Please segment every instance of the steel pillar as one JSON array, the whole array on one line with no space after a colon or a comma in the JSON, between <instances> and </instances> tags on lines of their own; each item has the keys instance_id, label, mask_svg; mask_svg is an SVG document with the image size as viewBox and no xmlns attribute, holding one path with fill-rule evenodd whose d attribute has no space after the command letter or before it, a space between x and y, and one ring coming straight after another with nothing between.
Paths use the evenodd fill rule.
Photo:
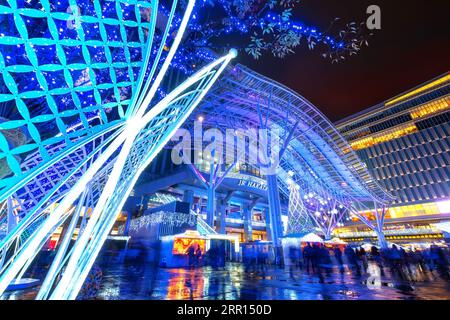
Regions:
<instances>
[{"instance_id":1,"label":"steel pillar","mask_svg":"<svg viewBox=\"0 0 450 320\"><path fill-rule=\"evenodd\" d=\"M388 244L383 231L381 227L381 231L377 226L374 231L375 231L376 234L378 239L378 243L381 249L386 249L388 248Z\"/></svg>"},{"instance_id":2,"label":"steel pillar","mask_svg":"<svg viewBox=\"0 0 450 320\"><path fill-rule=\"evenodd\" d=\"M211 186L207 188L207 217L206 221L208 225L214 228L214 218L216 209L215 192L215 188Z\"/></svg>"},{"instance_id":3,"label":"steel pillar","mask_svg":"<svg viewBox=\"0 0 450 320\"><path fill-rule=\"evenodd\" d=\"M142 197L140 210L143 212L145 212L148 208L148 204L150 197L149 195L145 195Z\"/></svg>"},{"instance_id":4,"label":"steel pillar","mask_svg":"<svg viewBox=\"0 0 450 320\"><path fill-rule=\"evenodd\" d=\"M123 235L128 236L129 234L129 228L131 223L132 217L132 213L131 211L127 211L127 218L125 224L124 231Z\"/></svg>"},{"instance_id":5,"label":"steel pillar","mask_svg":"<svg viewBox=\"0 0 450 320\"><path fill-rule=\"evenodd\" d=\"M282 223L281 218L281 205L278 187L277 179L277 175L267 175L268 193L269 210L270 220L270 226L272 239L274 246L281 246L280 239L283 235Z\"/></svg>"},{"instance_id":6,"label":"steel pillar","mask_svg":"<svg viewBox=\"0 0 450 320\"><path fill-rule=\"evenodd\" d=\"M269 209L271 238L273 244L275 257L275 263L278 265L283 265L283 255L281 243L281 239L280 239L283 235L283 230L281 218L281 205L277 179L277 175L268 175L267 177Z\"/></svg>"},{"instance_id":7,"label":"steel pillar","mask_svg":"<svg viewBox=\"0 0 450 320\"><path fill-rule=\"evenodd\" d=\"M185 202L189 203L190 207L191 210L194 202L194 191L192 190L185 190L183 194L183 202Z\"/></svg>"},{"instance_id":8,"label":"steel pillar","mask_svg":"<svg viewBox=\"0 0 450 320\"><path fill-rule=\"evenodd\" d=\"M272 230L270 214L270 210L266 209L264 209L265 220L266 226L266 233L267 239L268 241L272 241Z\"/></svg>"}]
</instances>

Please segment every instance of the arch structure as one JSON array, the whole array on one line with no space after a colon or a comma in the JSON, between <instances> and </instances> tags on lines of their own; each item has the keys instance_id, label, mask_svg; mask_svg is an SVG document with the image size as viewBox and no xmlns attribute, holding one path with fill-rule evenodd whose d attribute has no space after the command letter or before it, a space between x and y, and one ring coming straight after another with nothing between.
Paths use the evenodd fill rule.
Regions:
<instances>
[{"instance_id":1,"label":"arch structure","mask_svg":"<svg viewBox=\"0 0 450 320\"><path fill-rule=\"evenodd\" d=\"M0 6L0 17L9 24L6 28L2 21L0 44L0 75L7 88L0 96L0 108L17 107L14 118L0 121L0 162L7 167L0 178L0 222L7 222L7 229L0 241L0 296L10 283L22 277L55 230L62 227L64 232L36 299L75 299L138 177L188 117L236 54L234 50L198 71L161 99L156 94L181 41L195 3L194 0L172 2L170 14L163 19L164 25L156 22L161 10L157 0L94 0L87 3L68 0L69 7L59 7L47 0L40 0L34 8L24 7L23 2L9 0ZM26 26L26 19L43 19L47 30L35 33ZM22 46L25 60L14 65L7 62L10 53ZM22 77L31 71L39 86L29 87ZM42 47L46 47L51 57L43 60ZM179 10L182 17L179 22L173 19ZM75 59L72 52L76 50L81 52ZM89 10L79 9L83 5L91 6ZM12 140L11 136L25 138ZM77 240L70 246L72 237Z\"/></svg>"},{"instance_id":2,"label":"arch structure","mask_svg":"<svg viewBox=\"0 0 450 320\"><path fill-rule=\"evenodd\" d=\"M385 247L385 240L382 231L386 210L394 197L387 192L373 179L365 165L358 157L333 125L320 111L304 98L290 89L239 64L233 67L228 67L223 77L205 97L200 105L191 116L192 120L201 119L203 130L210 128L233 129L239 135L238 131L267 129L270 143L270 136L278 136L278 144L267 143L269 150L265 154L266 159L260 162L260 168L269 164L275 165L275 172L267 174L268 192L272 229L280 228L280 220L281 210L279 204L280 194L290 201L291 213L289 219L289 227L297 230L302 227L293 220L310 221L323 232L326 238L330 238L332 230L341 223L342 219L349 216L361 220L377 233L380 243ZM188 121L184 127L194 132L193 121ZM276 239L277 233L271 230L273 238ZM309 218L302 217L306 212ZM279 231L278 238L283 233ZM290 193L295 189L295 194Z\"/></svg>"}]
</instances>

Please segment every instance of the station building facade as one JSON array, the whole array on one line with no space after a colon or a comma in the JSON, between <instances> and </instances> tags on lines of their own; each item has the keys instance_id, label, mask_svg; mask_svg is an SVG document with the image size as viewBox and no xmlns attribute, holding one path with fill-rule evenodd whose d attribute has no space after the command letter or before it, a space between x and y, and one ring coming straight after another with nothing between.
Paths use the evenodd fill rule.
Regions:
<instances>
[{"instance_id":1,"label":"station building facade","mask_svg":"<svg viewBox=\"0 0 450 320\"><path fill-rule=\"evenodd\" d=\"M339 121L336 125L338 129L347 140L352 148L366 165L372 175L385 189L396 197L388 210L385 222L385 232L388 240L400 242L441 241L449 236L436 227L440 224L450 220L450 72L446 73L380 104ZM341 238L358 242L366 240L373 235L360 222L355 219L336 231Z\"/></svg>"},{"instance_id":2,"label":"station building facade","mask_svg":"<svg viewBox=\"0 0 450 320\"><path fill-rule=\"evenodd\" d=\"M213 230L219 233L220 225L220 214L224 214L225 228L225 234L238 237L239 242L258 241L267 241L271 239L268 231L270 222L266 220L268 205L266 180L260 173L258 169L247 164L238 164L227 175L223 182L217 189L215 194L217 214L214 218ZM124 209L124 213L128 213L135 219L158 210L166 210L167 204L178 203L180 208L187 208L187 212L196 213L199 217L206 221L208 193L198 181L186 164L176 165L170 160L172 150L167 149L162 151L140 178ZM124 221L118 221L111 234L122 234L124 230L119 228L126 220L126 216ZM210 168L206 164L198 166L199 171L207 177ZM282 198L283 215L282 220L287 223L286 209L287 199Z\"/></svg>"}]
</instances>

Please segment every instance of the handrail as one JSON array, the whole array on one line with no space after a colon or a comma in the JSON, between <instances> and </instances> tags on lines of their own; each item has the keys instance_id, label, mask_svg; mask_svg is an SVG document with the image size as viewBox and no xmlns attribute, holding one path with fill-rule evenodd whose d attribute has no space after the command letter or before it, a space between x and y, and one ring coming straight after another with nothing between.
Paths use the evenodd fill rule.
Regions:
<instances>
[{"instance_id":1,"label":"handrail","mask_svg":"<svg viewBox=\"0 0 450 320\"><path fill-rule=\"evenodd\" d=\"M202 228L205 233L205 235L212 234L217 234L217 232L210 226L205 222L201 216L194 211L192 210L189 212L197 217L197 229L200 233Z\"/></svg>"}]
</instances>

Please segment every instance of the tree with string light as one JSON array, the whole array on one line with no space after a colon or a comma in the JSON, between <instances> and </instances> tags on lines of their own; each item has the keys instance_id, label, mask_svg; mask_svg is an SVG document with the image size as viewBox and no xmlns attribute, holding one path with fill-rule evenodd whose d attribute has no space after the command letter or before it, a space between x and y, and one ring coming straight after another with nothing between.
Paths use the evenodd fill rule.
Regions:
<instances>
[{"instance_id":1,"label":"tree with string light","mask_svg":"<svg viewBox=\"0 0 450 320\"><path fill-rule=\"evenodd\" d=\"M294 19L294 11L301 10L300 0L203 0L198 3L182 47L178 53L175 61L176 67L186 72L197 67L204 60L211 60L216 52L226 51L231 47L236 48L242 53L252 56L256 60L266 54L279 58L283 58L294 53L304 44L310 49L317 49L323 57L329 59L332 63L336 63L358 53L362 47L368 44L367 39L370 34L363 23L359 24L354 22L340 23L340 19L335 19L326 30L322 31L315 27L306 25Z\"/></svg>"}]
</instances>

